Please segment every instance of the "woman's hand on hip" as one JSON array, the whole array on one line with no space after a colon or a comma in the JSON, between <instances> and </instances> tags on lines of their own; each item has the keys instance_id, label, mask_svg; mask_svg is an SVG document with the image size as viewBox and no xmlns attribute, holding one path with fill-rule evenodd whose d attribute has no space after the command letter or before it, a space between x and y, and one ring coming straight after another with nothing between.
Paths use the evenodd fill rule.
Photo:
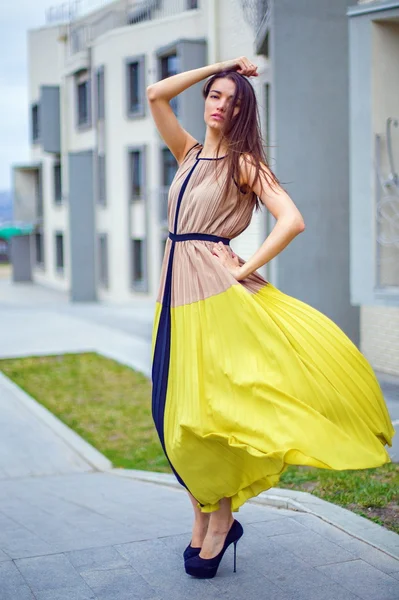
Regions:
<instances>
[{"instance_id":1,"label":"woman's hand on hip","mask_svg":"<svg viewBox=\"0 0 399 600\"><path fill-rule=\"evenodd\" d=\"M231 274L234 278L238 281L242 279L241 273L241 269L238 257L230 248L230 252L226 245L220 242L214 244L212 251L212 253L220 262Z\"/></svg>"}]
</instances>

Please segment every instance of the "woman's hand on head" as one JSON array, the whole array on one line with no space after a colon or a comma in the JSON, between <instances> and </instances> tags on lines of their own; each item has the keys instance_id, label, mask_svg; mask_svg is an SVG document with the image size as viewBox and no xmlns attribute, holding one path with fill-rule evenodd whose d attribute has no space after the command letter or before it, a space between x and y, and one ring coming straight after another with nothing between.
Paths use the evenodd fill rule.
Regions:
<instances>
[{"instance_id":1,"label":"woman's hand on head","mask_svg":"<svg viewBox=\"0 0 399 600\"><path fill-rule=\"evenodd\" d=\"M235 59L220 62L221 71L233 70L242 75L248 77L254 76L256 77L259 75L257 71L258 67L254 64L245 56L240 57Z\"/></svg>"},{"instance_id":2,"label":"woman's hand on head","mask_svg":"<svg viewBox=\"0 0 399 600\"><path fill-rule=\"evenodd\" d=\"M228 250L225 244L219 242L214 244L212 251L212 253L220 262L233 276L238 281L242 279L241 274L241 269L238 257L234 252Z\"/></svg>"}]
</instances>

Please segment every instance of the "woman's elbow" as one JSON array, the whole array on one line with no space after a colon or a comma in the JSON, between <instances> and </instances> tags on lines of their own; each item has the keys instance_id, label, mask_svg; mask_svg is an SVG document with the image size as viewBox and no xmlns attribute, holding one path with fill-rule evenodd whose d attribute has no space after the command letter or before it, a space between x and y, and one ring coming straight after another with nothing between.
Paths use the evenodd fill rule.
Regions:
<instances>
[{"instance_id":1,"label":"woman's elbow","mask_svg":"<svg viewBox=\"0 0 399 600\"><path fill-rule=\"evenodd\" d=\"M157 99L157 95L155 86L152 84L146 88L146 95L149 102L151 102Z\"/></svg>"},{"instance_id":2,"label":"woman's elbow","mask_svg":"<svg viewBox=\"0 0 399 600\"><path fill-rule=\"evenodd\" d=\"M306 228L304 220L302 216L301 215L297 215L293 220L292 224L292 228L296 235L303 232Z\"/></svg>"}]
</instances>

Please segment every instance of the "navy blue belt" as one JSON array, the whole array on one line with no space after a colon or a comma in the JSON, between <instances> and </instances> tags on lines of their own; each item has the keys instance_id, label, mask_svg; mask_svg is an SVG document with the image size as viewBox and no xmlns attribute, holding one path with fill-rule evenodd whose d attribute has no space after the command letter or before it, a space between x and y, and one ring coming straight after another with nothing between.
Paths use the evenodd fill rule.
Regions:
<instances>
[{"instance_id":1,"label":"navy blue belt","mask_svg":"<svg viewBox=\"0 0 399 600\"><path fill-rule=\"evenodd\" d=\"M230 239L214 235L202 233L193 233L179 234L175 234L169 231L169 237L172 241L177 242L192 240L208 241L217 243L221 242L226 245L229 245Z\"/></svg>"}]
</instances>

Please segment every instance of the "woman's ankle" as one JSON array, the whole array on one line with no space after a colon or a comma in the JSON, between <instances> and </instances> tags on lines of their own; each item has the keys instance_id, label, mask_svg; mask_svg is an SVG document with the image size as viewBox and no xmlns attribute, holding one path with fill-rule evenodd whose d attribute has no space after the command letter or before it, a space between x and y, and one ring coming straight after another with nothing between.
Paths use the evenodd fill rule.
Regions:
<instances>
[{"instance_id":1,"label":"woman's ankle","mask_svg":"<svg viewBox=\"0 0 399 600\"><path fill-rule=\"evenodd\" d=\"M208 528L208 532L212 535L222 535L227 534L231 527L234 521L233 514L225 517L220 518L219 516L212 518L210 520Z\"/></svg>"}]
</instances>

